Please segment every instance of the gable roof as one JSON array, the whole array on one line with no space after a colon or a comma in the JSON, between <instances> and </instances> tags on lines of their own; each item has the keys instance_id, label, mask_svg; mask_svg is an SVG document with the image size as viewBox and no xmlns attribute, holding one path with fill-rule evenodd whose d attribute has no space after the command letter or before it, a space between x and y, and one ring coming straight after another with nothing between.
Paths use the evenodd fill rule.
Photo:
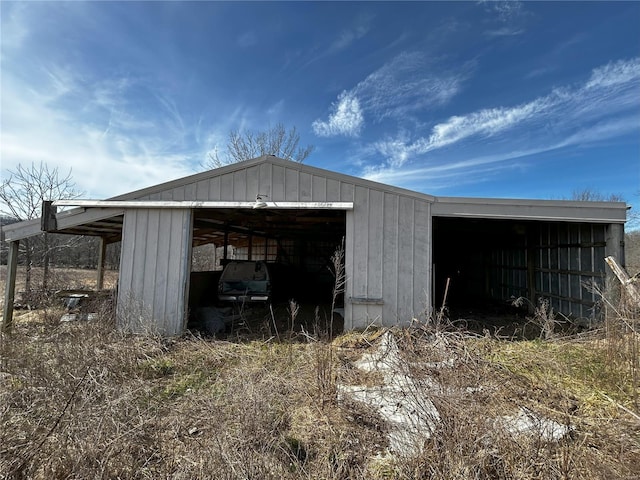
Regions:
<instances>
[{"instance_id":1,"label":"gable roof","mask_svg":"<svg viewBox=\"0 0 640 480\"><path fill-rule=\"evenodd\" d=\"M263 156L227 165L203 172L198 173L110 198L107 200L132 200L155 194L178 187L194 184L200 181L235 172L263 164L269 164L295 170L301 172L336 180L341 182L415 198L430 202L436 201L434 196L373 181L332 171L269 155Z\"/></svg>"},{"instance_id":2,"label":"gable roof","mask_svg":"<svg viewBox=\"0 0 640 480\"><path fill-rule=\"evenodd\" d=\"M263 156L180 178L106 199L113 201L132 201L170 190L261 165L268 164L353 185L421 200L432 204L432 216L446 216L480 218L491 218L610 223L624 223L626 219L626 204L619 202L583 202L560 200L539 200L479 198L438 197L380 183L268 155ZM101 235L107 238L116 238L121 231L123 218L123 208L97 206L86 208L76 208L56 214L57 230L65 233L85 235ZM41 233L41 219L36 219L2 226L0 235L3 241L11 241L23 239Z\"/></svg>"}]
</instances>

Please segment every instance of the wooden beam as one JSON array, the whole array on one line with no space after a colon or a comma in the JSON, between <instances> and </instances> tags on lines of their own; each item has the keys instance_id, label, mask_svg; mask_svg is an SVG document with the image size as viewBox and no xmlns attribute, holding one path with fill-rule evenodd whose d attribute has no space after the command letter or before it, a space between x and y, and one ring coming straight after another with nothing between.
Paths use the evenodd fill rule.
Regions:
<instances>
[{"instance_id":1,"label":"wooden beam","mask_svg":"<svg viewBox=\"0 0 640 480\"><path fill-rule=\"evenodd\" d=\"M604 259L617 277L627 292L629 296L635 304L640 305L640 293L634 284L634 279L630 277L625 270L617 261L614 256L608 256Z\"/></svg>"},{"instance_id":2,"label":"wooden beam","mask_svg":"<svg viewBox=\"0 0 640 480\"><path fill-rule=\"evenodd\" d=\"M97 276L96 281L96 291L102 290L104 285L104 269L106 253L106 249L107 243L103 237L99 237L98 254Z\"/></svg>"},{"instance_id":3,"label":"wooden beam","mask_svg":"<svg viewBox=\"0 0 640 480\"><path fill-rule=\"evenodd\" d=\"M6 332L10 331L13 323L13 312L15 297L15 288L17 268L18 253L19 241L9 242L7 270L7 276L5 288L5 294L3 312L2 332Z\"/></svg>"}]
</instances>

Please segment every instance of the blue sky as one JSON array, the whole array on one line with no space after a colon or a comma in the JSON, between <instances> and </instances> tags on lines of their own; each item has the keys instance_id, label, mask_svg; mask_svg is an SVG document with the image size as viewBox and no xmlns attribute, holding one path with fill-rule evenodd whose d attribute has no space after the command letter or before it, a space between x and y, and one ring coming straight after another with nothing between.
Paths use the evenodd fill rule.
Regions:
<instances>
[{"instance_id":1,"label":"blue sky","mask_svg":"<svg viewBox=\"0 0 640 480\"><path fill-rule=\"evenodd\" d=\"M208 151L223 147L231 129L258 131L278 123L299 129L302 143L316 145L308 164L436 195L559 199L586 188L606 194L619 194L640 211L640 2L374 2L337 3L319 2L264 3L178 2L60 2L18 3L1 1L1 156L3 177L16 166L42 162L71 173L84 198L105 198L203 170Z\"/></svg>"}]
</instances>

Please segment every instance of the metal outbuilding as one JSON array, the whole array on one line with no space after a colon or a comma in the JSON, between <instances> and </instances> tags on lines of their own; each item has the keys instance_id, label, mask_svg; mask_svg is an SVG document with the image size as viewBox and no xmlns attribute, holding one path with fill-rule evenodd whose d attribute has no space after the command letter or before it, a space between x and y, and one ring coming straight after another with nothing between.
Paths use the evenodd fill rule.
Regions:
<instances>
[{"instance_id":1,"label":"metal outbuilding","mask_svg":"<svg viewBox=\"0 0 640 480\"><path fill-rule=\"evenodd\" d=\"M627 208L624 203L434 197L266 155L105 200L55 201L45 206L42 219L3 226L3 237L9 244L9 265L4 311L5 327L11 323L19 241L42 231L100 236L103 251L108 242L122 241L117 300L117 315L120 328L136 331L151 330L164 335L180 335L186 327L190 295L192 247L208 243L225 246L232 239L242 239L247 258L275 260L283 256L318 273L327 266L322 263L344 239L346 283L344 297L344 330L366 327L370 324L407 325L415 318L425 318L442 299L444 286L449 278L451 301L490 299L504 301L521 295L534 303L541 297L549 298L556 311L579 318L594 316L595 298L586 283L604 284L608 271L603 257L612 255L624 262L624 226ZM308 285L322 288L320 276ZM56 207L77 207L56 213Z\"/></svg>"}]
</instances>

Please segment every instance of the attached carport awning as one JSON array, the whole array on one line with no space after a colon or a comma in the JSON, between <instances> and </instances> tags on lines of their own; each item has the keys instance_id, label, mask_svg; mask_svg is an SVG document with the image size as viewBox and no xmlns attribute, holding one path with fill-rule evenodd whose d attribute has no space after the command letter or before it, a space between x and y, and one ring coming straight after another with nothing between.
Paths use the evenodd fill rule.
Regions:
<instances>
[{"instance_id":1,"label":"attached carport awning","mask_svg":"<svg viewBox=\"0 0 640 480\"><path fill-rule=\"evenodd\" d=\"M528 220L605 223L625 223L627 206L622 202L592 202L561 200L529 200L478 198L446 197L438 197L432 205L432 216L444 217L477 218L512 220Z\"/></svg>"},{"instance_id":2,"label":"attached carport awning","mask_svg":"<svg viewBox=\"0 0 640 480\"><path fill-rule=\"evenodd\" d=\"M2 228L2 240L11 242L37 235L44 231L67 234L101 236L109 242L120 240L122 233L123 216L126 209L192 209L197 210L194 238L197 243L205 243L213 239L209 231L215 229L219 230L230 225L239 233L250 232L273 236L279 233L307 228L311 224L332 224L340 221L337 213L353 209L353 202L270 202L259 199L254 202L240 201L171 201L109 200L82 200L76 199L47 202L43 210L43 218L15 223ZM56 212L56 207L80 207L64 211ZM259 229L251 219L260 216ZM281 210L289 212L283 215L276 212ZM214 214L206 214L207 210L217 212ZM294 214L295 210L303 214ZM198 230L202 233L199 239Z\"/></svg>"}]
</instances>

